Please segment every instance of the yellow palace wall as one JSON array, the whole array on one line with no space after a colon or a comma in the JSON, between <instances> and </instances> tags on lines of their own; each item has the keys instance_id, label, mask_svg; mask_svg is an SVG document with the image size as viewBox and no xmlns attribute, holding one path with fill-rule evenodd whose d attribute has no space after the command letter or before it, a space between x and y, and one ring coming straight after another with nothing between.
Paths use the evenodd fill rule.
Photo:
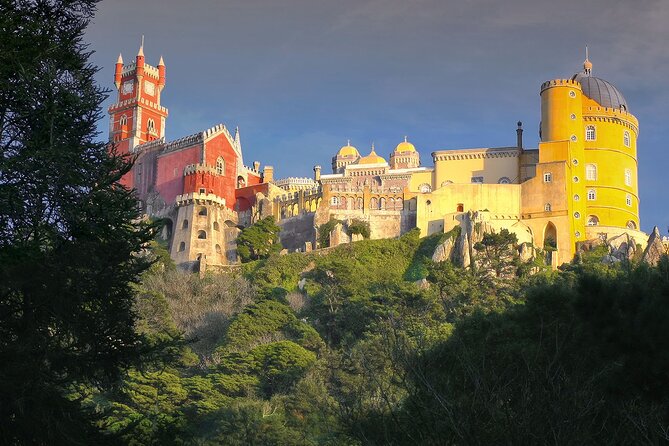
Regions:
<instances>
[{"instance_id":1,"label":"yellow palace wall","mask_svg":"<svg viewBox=\"0 0 669 446\"><path fill-rule=\"evenodd\" d=\"M432 154L435 166L435 174L434 185L437 189L449 181L456 184L470 184L473 177L482 177L484 183L498 183L500 179L505 177L509 179L511 183L519 183L519 150L515 148L507 149L474 149L437 151Z\"/></svg>"}]
</instances>

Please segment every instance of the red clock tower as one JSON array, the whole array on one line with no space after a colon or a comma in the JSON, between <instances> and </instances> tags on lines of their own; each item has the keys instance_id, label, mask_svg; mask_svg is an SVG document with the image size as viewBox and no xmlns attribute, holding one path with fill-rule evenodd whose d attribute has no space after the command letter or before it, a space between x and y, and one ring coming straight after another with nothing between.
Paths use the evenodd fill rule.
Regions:
<instances>
[{"instance_id":1,"label":"red clock tower","mask_svg":"<svg viewBox=\"0 0 669 446\"><path fill-rule=\"evenodd\" d=\"M162 56L156 68L144 62L143 43L133 63L125 65L120 54L115 66L114 83L118 92L117 101L109 107L110 123L110 141L114 142L119 153L134 153L134 149L139 145L164 137L165 121L168 114L168 109L160 105L160 96L165 84L165 67ZM133 175L128 174L120 182L130 188L134 187Z\"/></svg>"}]
</instances>

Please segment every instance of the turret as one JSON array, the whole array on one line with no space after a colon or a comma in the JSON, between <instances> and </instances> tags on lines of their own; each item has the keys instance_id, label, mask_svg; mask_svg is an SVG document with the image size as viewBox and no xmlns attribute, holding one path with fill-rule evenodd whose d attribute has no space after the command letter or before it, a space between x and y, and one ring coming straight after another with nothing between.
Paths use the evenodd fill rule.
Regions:
<instances>
[{"instance_id":1,"label":"turret","mask_svg":"<svg viewBox=\"0 0 669 446\"><path fill-rule=\"evenodd\" d=\"M116 85L117 90L120 89L121 81L123 66L123 61L121 53L120 53L116 63L115 66L114 81L115 87Z\"/></svg>"},{"instance_id":2,"label":"turret","mask_svg":"<svg viewBox=\"0 0 669 446\"><path fill-rule=\"evenodd\" d=\"M142 44L139 49L138 53L136 57L136 73L138 78L142 77L144 73L144 65L145 59L143 49L143 36L142 39Z\"/></svg>"},{"instance_id":3,"label":"turret","mask_svg":"<svg viewBox=\"0 0 669 446\"><path fill-rule=\"evenodd\" d=\"M158 84L158 88L159 92L161 92L165 85L165 66L164 61L162 56L161 56L157 67L158 69L159 77Z\"/></svg>"},{"instance_id":4,"label":"turret","mask_svg":"<svg viewBox=\"0 0 669 446\"><path fill-rule=\"evenodd\" d=\"M317 182L319 182L321 177L321 167L320 165L316 165L313 167L314 173L314 180Z\"/></svg>"}]
</instances>

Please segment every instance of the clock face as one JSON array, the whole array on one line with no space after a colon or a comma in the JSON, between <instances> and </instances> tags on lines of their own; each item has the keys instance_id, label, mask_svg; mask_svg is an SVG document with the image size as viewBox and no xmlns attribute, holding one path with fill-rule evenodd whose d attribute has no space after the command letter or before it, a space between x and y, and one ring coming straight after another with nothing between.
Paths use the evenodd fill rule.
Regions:
<instances>
[{"instance_id":1,"label":"clock face","mask_svg":"<svg viewBox=\"0 0 669 446\"><path fill-rule=\"evenodd\" d=\"M152 83L148 81L145 81L144 84L144 89L145 93L152 95L154 94L155 90L155 85Z\"/></svg>"},{"instance_id":2,"label":"clock face","mask_svg":"<svg viewBox=\"0 0 669 446\"><path fill-rule=\"evenodd\" d=\"M131 93L132 93L134 85L134 82L132 81L127 81L123 83L122 89L122 93L126 94Z\"/></svg>"}]
</instances>

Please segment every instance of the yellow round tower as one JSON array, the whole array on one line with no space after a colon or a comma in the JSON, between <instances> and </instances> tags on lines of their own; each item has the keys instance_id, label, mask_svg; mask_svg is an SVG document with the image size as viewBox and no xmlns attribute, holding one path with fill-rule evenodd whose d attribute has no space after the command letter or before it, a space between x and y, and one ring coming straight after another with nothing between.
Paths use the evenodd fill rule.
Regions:
<instances>
[{"instance_id":1,"label":"yellow round tower","mask_svg":"<svg viewBox=\"0 0 669 446\"><path fill-rule=\"evenodd\" d=\"M638 121L630 112L626 101L622 94L610 83L592 75L592 63L586 59L583 72L574 75L572 79L581 84L583 95L582 113L583 119L581 133L585 146L585 180L586 226L604 226L634 229L639 229L639 208L636 143L638 134Z\"/></svg>"}]
</instances>

